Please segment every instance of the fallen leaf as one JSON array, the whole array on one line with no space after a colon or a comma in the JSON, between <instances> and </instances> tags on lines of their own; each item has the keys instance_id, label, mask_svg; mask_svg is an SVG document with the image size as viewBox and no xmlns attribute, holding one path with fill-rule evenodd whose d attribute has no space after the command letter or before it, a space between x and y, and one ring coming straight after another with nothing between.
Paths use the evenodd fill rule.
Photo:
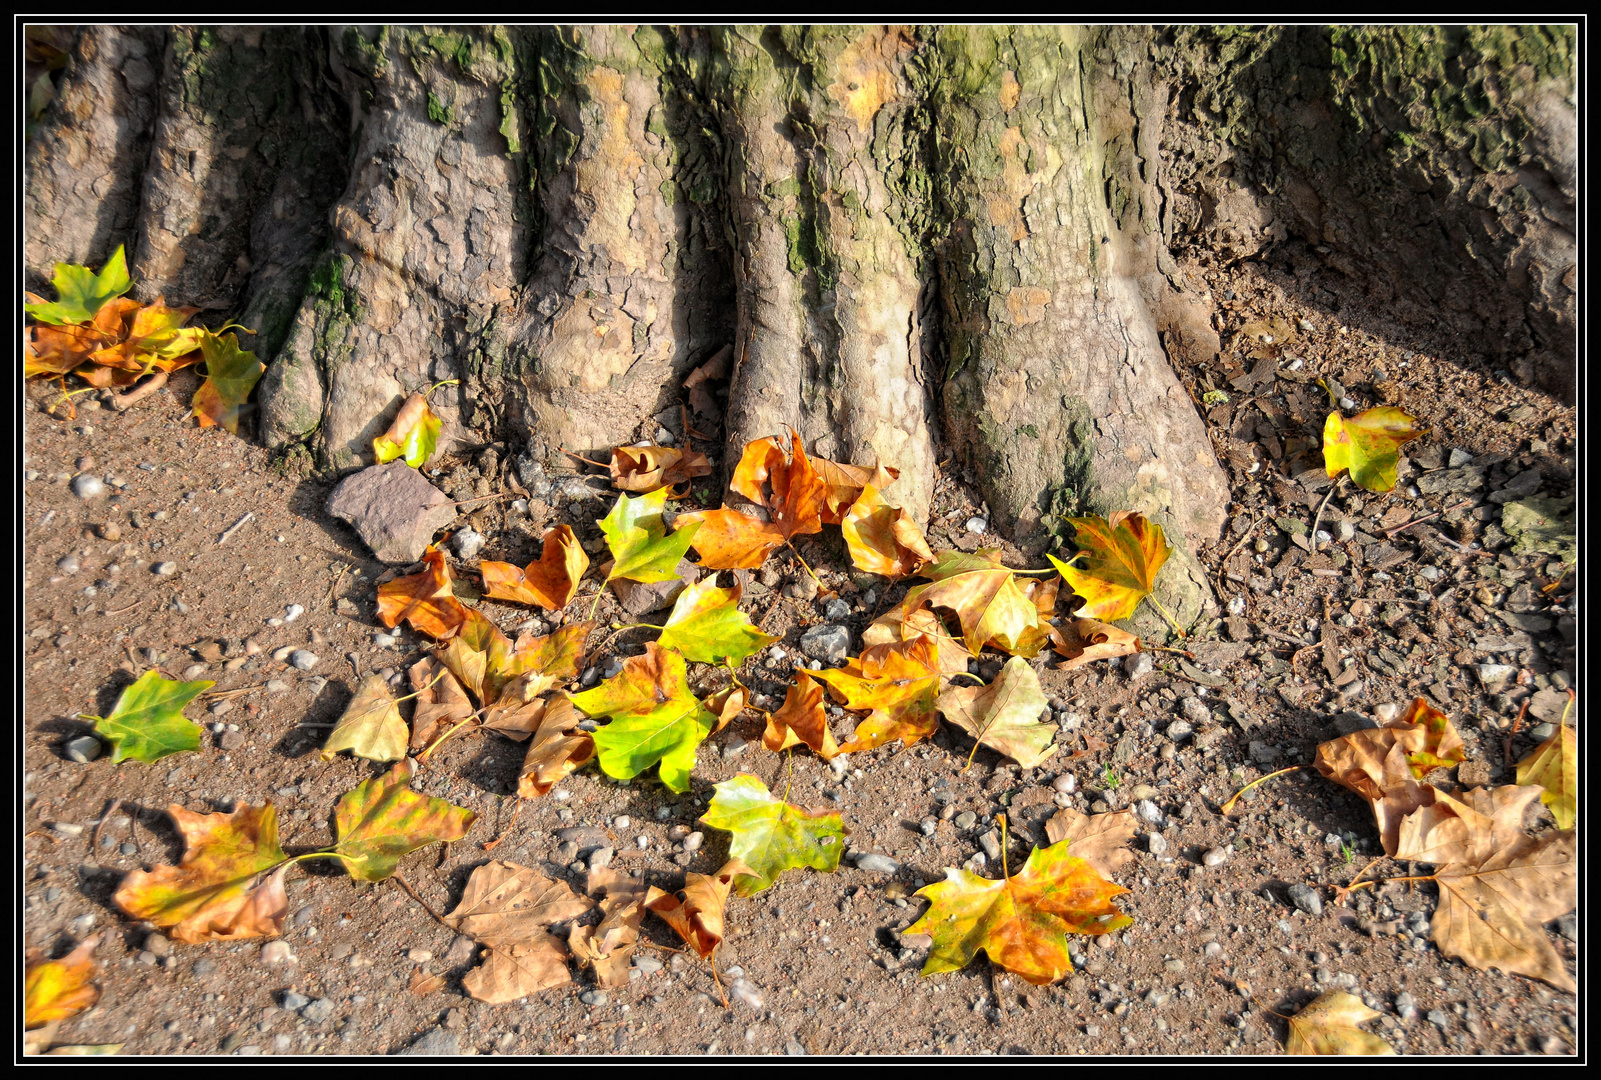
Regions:
<instances>
[{"instance_id":1,"label":"fallen leaf","mask_svg":"<svg viewBox=\"0 0 1601 1080\"><path fill-rule=\"evenodd\" d=\"M1360 1029L1357 1025L1379 1018L1382 1014L1370 1009L1356 996L1340 991L1330 990L1321 994L1296 1015L1287 1019L1289 1032L1285 1053L1292 1055L1394 1055L1394 1049L1380 1037Z\"/></svg>"},{"instance_id":2,"label":"fallen leaf","mask_svg":"<svg viewBox=\"0 0 1601 1080\"><path fill-rule=\"evenodd\" d=\"M47 1052L52 1056L110 1056L117 1055L125 1044L121 1043L114 1044L76 1045L54 1047Z\"/></svg>"},{"instance_id":3,"label":"fallen leaf","mask_svg":"<svg viewBox=\"0 0 1601 1080\"><path fill-rule=\"evenodd\" d=\"M773 797L765 785L753 775L742 774L713 786L714 796L700 821L708 826L732 833L730 857L744 862L751 871L735 877L735 892L746 897L769 887L784 870L807 867L831 873L837 870L846 834L839 811L811 811Z\"/></svg>"},{"instance_id":4,"label":"fallen leaf","mask_svg":"<svg viewBox=\"0 0 1601 1080\"><path fill-rule=\"evenodd\" d=\"M424 394L414 393L407 397L387 431L374 438L372 446L377 462L381 464L403 457L409 466L420 469L436 449L442 428L442 420L430 408Z\"/></svg>"},{"instance_id":5,"label":"fallen leaf","mask_svg":"<svg viewBox=\"0 0 1601 1080\"><path fill-rule=\"evenodd\" d=\"M245 403L265 370L265 365L258 360L255 353L240 349L235 333L220 335L207 333L201 341L201 350L208 376L192 396L193 412L201 427L220 426L232 434L237 434L239 420L244 413Z\"/></svg>"},{"instance_id":6,"label":"fallen leaf","mask_svg":"<svg viewBox=\"0 0 1601 1080\"><path fill-rule=\"evenodd\" d=\"M613 487L625 491L647 493L663 488L673 489L682 484L687 485L693 478L711 475L713 469L705 454L696 451L651 445L642 447L635 446L614 448L610 465Z\"/></svg>"},{"instance_id":7,"label":"fallen leaf","mask_svg":"<svg viewBox=\"0 0 1601 1080\"><path fill-rule=\"evenodd\" d=\"M762 522L731 509L722 509L683 515L680 520L693 522L700 530L694 545L701 558L700 566L716 569L753 568L761 565L769 551L797 535L821 532L823 523L821 515L826 489L792 429L788 455L771 436L748 443L731 479L731 489L766 508L770 521Z\"/></svg>"},{"instance_id":8,"label":"fallen leaf","mask_svg":"<svg viewBox=\"0 0 1601 1080\"><path fill-rule=\"evenodd\" d=\"M202 344L209 331L199 327L183 328L182 324L201 310L193 307L170 308L159 297L154 303L142 307L131 301L116 302L130 306L116 313L120 326L107 325L97 315L96 324L110 343L94 352L88 359L94 364L118 368L143 374L153 369L172 371L200 361L203 357ZM109 306L100 313L106 315L113 309Z\"/></svg>"},{"instance_id":9,"label":"fallen leaf","mask_svg":"<svg viewBox=\"0 0 1601 1080\"><path fill-rule=\"evenodd\" d=\"M561 780L588 762L595 754L594 738L588 733L574 730L580 719L566 694L559 694L546 708L538 728L531 739L519 777L517 794L521 798L534 798L542 796Z\"/></svg>"},{"instance_id":10,"label":"fallen leaf","mask_svg":"<svg viewBox=\"0 0 1601 1080\"><path fill-rule=\"evenodd\" d=\"M700 416L721 417L723 411L707 383L723 380L728 376L729 363L733 352L731 345L721 348L706 362L692 371L682 384L689 393L689 406Z\"/></svg>"},{"instance_id":11,"label":"fallen leaf","mask_svg":"<svg viewBox=\"0 0 1601 1080\"><path fill-rule=\"evenodd\" d=\"M1040 722L1039 718L1047 710L1047 700L1040 687L1037 675L1024 657L1011 657L991 684L985 687L953 686L937 697L936 707L946 720L975 737L977 742L1013 759L1024 768L1036 767L1056 751L1051 744L1057 728Z\"/></svg>"},{"instance_id":12,"label":"fallen leaf","mask_svg":"<svg viewBox=\"0 0 1601 1080\"><path fill-rule=\"evenodd\" d=\"M110 717L83 716L95 721L94 731L113 745L112 764L131 759L146 762L153 762L169 755L199 749L203 728L183 716L182 710L193 699L215 684L208 680L189 682L168 680L151 669L122 692Z\"/></svg>"},{"instance_id":13,"label":"fallen leaf","mask_svg":"<svg viewBox=\"0 0 1601 1080\"><path fill-rule=\"evenodd\" d=\"M1407 760L1414 776L1420 780L1433 769L1454 767L1465 759L1464 747L1459 734L1445 714L1429 705L1424 698L1419 697L1414 700L1400 717L1385 726L1405 731L1413 727L1422 728L1422 740L1407 749Z\"/></svg>"},{"instance_id":14,"label":"fallen leaf","mask_svg":"<svg viewBox=\"0 0 1601 1080\"><path fill-rule=\"evenodd\" d=\"M41 950L29 949L26 957L24 987L25 1029L34 1029L75 1015L93 1006L100 996L100 990L91 982L100 972L92 954L101 937L96 935L83 941L58 960L48 961Z\"/></svg>"},{"instance_id":15,"label":"fallen leaf","mask_svg":"<svg viewBox=\"0 0 1601 1080\"><path fill-rule=\"evenodd\" d=\"M540 696L549 685L547 676L524 672L505 683L496 700L483 709L480 723L483 728L519 742L529 739L541 725L547 707L545 699Z\"/></svg>"},{"instance_id":16,"label":"fallen leaf","mask_svg":"<svg viewBox=\"0 0 1601 1080\"><path fill-rule=\"evenodd\" d=\"M1097 660L1119 657L1139 652L1141 645L1140 638L1111 624L1091 619L1077 618L1056 627L1051 627L1050 636L1054 651L1066 659L1056 665L1058 670L1069 670Z\"/></svg>"},{"instance_id":17,"label":"fallen leaf","mask_svg":"<svg viewBox=\"0 0 1601 1080\"><path fill-rule=\"evenodd\" d=\"M358 880L375 881L386 879L395 872L402 856L433 843L454 841L465 835L477 814L439 799L419 795L408 788L416 766L408 759L396 763L385 775L363 782L340 799L335 810L335 853L342 859L350 875Z\"/></svg>"},{"instance_id":18,"label":"fallen leaf","mask_svg":"<svg viewBox=\"0 0 1601 1080\"><path fill-rule=\"evenodd\" d=\"M129 291L133 285L127 269L123 245L119 246L98 274L79 264L56 263L52 282L58 296L57 301L25 304L25 311L40 322L53 324L86 323L92 320L105 304Z\"/></svg>"},{"instance_id":19,"label":"fallen leaf","mask_svg":"<svg viewBox=\"0 0 1601 1080\"><path fill-rule=\"evenodd\" d=\"M716 720L691 693L687 684L687 666L682 654L647 642L645 655L626 658L622 672L591 690L570 697L574 705L590 716L611 718L594 735L601 768L607 775L627 781L658 762L661 781L671 790L680 794L689 790L689 774L694 765L696 748L710 733Z\"/></svg>"},{"instance_id":20,"label":"fallen leaf","mask_svg":"<svg viewBox=\"0 0 1601 1080\"><path fill-rule=\"evenodd\" d=\"M532 993L571 983L567 950L560 940L547 932L541 931L531 940L490 948L482 964L462 978L462 987L472 999L492 1004L499 1004L521 999Z\"/></svg>"},{"instance_id":21,"label":"fallen leaf","mask_svg":"<svg viewBox=\"0 0 1601 1080\"><path fill-rule=\"evenodd\" d=\"M1541 801L1547 806L1560 829L1572 829L1576 819L1577 781L1576 754L1576 736L1564 723L1551 737L1537 747L1518 764L1516 776L1518 785L1535 785L1542 788Z\"/></svg>"},{"instance_id":22,"label":"fallen leaf","mask_svg":"<svg viewBox=\"0 0 1601 1080\"><path fill-rule=\"evenodd\" d=\"M385 626L391 628L404 621L417 631L437 640L445 640L455 635L467 618L468 609L457 600L451 587L451 575L443 553L435 545L429 545L423 556L424 569L418 573L396 578L378 586L378 615Z\"/></svg>"},{"instance_id":23,"label":"fallen leaf","mask_svg":"<svg viewBox=\"0 0 1601 1080\"><path fill-rule=\"evenodd\" d=\"M877 619L862 632L862 644L866 647L897 641L910 641L921 635L926 635L935 641L938 653L938 663L942 673L948 675L966 674L973 656L961 640L952 636L936 613L925 604L906 611L903 605L893 609Z\"/></svg>"},{"instance_id":24,"label":"fallen leaf","mask_svg":"<svg viewBox=\"0 0 1601 1080\"><path fill-rule=\"evenodd\" d=\"M416 694L409 748L415 752L424 748L451 726L471 718L475 711L471 700L459 682L436 657L426 656L408 669L412 689Z\"/></svg>"},{"instance_id":25,"label":"fallen leaf","mask_svg":"<svg viewBox=\"0 0 1601 1080\"><path fill-rule=\"evenodd\" d=\"M323 760L330 760L341 750L351 750L354 756L380 762L397 761L405 756L408 742L408 730L397 703L389 692L385 677L372 673L365 678L329 736L320 755Z\"/></svg>"},{"instance_id":26,"label":"fallen leaf","mask_svg":"<svg viewBox=\"0 0 1601 1080\"><path fill-rule=\"evenodd\" d=\"M723 939L725 910L731 885L738 876L751 876L751 869L736 858L731 858L713 876L687 872L685 887L674 895L652 886L646 896L645 907L659 916L704 959L709 959Z\"/></svg>"},{"instance_id":27,"label":"fallen leaf","mask_svg":"<svg viewBox=\"0 0 1601 1080\"><path fill-rule=\"evenodd\" d=\"M91 327L68 325L35 325L25 328L24 335L23 372L25 378L50 377L64 375L87 363L91 354L103 345L105 338Z\"/></svg>"},{"instance_id":28,"label":"fallen leaf","mask_svg":"<svg viewBox=\"0 0 1601 1080\"><path fill-rule=\"evenodd\" d=\"M748 706L748 692L746 688L735 683L706 697L702 702L707 711L716 717L714 732L722 730Z\"/></svg>"},{"instance_id":29,"label":"fallen leaf","mask_svg":"<svg viewBox=\"0 0 1601 1080\"><path fill-rule=\"evenodd\" d=\"M443 975L432 974L422 967L418 967L413 970L408 988L409 993L418 996L428 996L443 989L446 981Z\"/></svg>"},{"instance_id":30,"label":"fallen leaf","mask_svg":"<svg viewBox=\"0 0 1601 1080\"><path fill-rule=\"evenodd\" d=\"M808 674L798 669L787 691L785 701L777 711L768 715L763 740L764 747L776 752L798 745L805 745L825 761L831 760L841 752L830 727L824 704L824 688Z\"/></svg>"},{"instance_id":31,"label":"fallen leaf","mask_svg":"<svg viewBox=\"0 0 1601 1080\"><path fill-rule=\"evenodd\" d=\"M1019 874L1003 880L984 879L962 869L947 869L947 879L921 889L917 894L930 900L930 908L904 934L928 934L934 939L922 975L963 969L982 949L994 963L1036 986L1051 983L1073 971L1065 936L1069 933L1093 935L1117 932L1134 921L1115 907L1111 899L1129 891L1101 878L1086 860L1070 855L1068 842L1034 849Z\"/></svg>"},{"instance_id":32,"label":"fallen leaf","mask_svg":"<svg viewBox=\"0 0 1601 1080\"><path fill-rule=\"evenodd\" d=\"M884 503L877 489L871 484L866 484L842 521L842 530L853 564L857 569L895 579L915 573L920 566L933 561L934 557L916 523L907 511Z\"/></svg>"},{"instance_id":33,"label":"fallen leaf","mask_svg":"<svg viewBox=\"0 0 1601 1080\"><path fill-rule=\"evenodd\" d=\"M567 921L595 907L593 900L576 893L565 883L551 879L537 871L514 863L496 860L474 868L458 905L442 918L447 925L485 945L498 946L536 940L553 923Z\"/></svg>"},{"instance_id":34,"label":"fallen leaf","mask_svg":"<svg viewBox=\"0 0 1601 1080\"><path fill-rule=\"evenodd\" d=\"M952 551L937 552L935 562L918 572L932 583L911 589L897 608L906 614L925 604L951 610L958 617L966 649L975 655L989 644L1014 655L1033 656L1044 643L1038 608L1019 587L1011 570L1000 563L998 550L983 549L971 554Z\"/></svg>"},{"instance_id":35,"label":"fallen leaf","mask_svg":"<svg viewBox=\"0 0 1601 1080\"><path fill-rule=\"evenodd\" d=\"M861 467L812 457L812 463L825 490L820 515L823 524L843 524L847 513L869 484L881 492L900 475L899 470L880 465L871 470Z\"/></svg>"},{"instance_id":36,"label":"fallen leaf","mask_svg":"<svg viewBox=\"0 0 1601 1080\"><path fill-rule=\"evenodd\" d=\"M269 804L261 806L241 806L231 813L197 814L174 804L167 809L185 842L185 852L178 866L161 865L150 871L136 870L125 876L113 898L117 907L132 918L148 921L166 932L172 940L187 943L236 940L281 934L288 907L283 878L289 865L278 841L275 809Z\"/></svg>"},{"instance_id":37,"label":"fallen leaf","mask_svg":"<svg viewBox=\"0 0 1601 1080\"><path fill-rule=\"evenodd\" d=\"M576 594L589 561L568 524L562 524L544 531L542 557L522 570L507 562L481 561L480 568L486 598L536 605L550 611L563 610Z\"/></svg>"},{"instance_id":38,"label":"fallen leaf","mask_svg":"<svg viewBox=\"0 0 1601 1080\"><path fill-rule=\"evenodd\" d=\"M509 683L520 675L531 675L520 686L522 701L531 700L557 684L577 674L584 643L591 628L589 623L572 623L546 636L521 635L515 644L492 622L476 610L464 609L464 618L456 634L438 656L466 689L484 706L496 703Z\"/></svg>"},{"instance_id":39,"label":"fallen leaf","mask_svg":"<svg viewBox=\"0 0 1601 1080\"><path fill-rule=\"evenodd\" d=\"M690 661L728 665L737 668L752 654L779 639L758 631L738 605L743 590L738 582L728 589L718 588L715 575L709 574L699 581L688 586L681 592L658 640L660 647L679 650Z\"/></svg>"},{"instance_id":40,"label":"fallen leaf","mask_svg":"<svg viewBox=\"0 0 1601 1080\"><path fill-rule=\"evenodd\" d=\"M1053 845L1066 840L1071 842L1070 853L1083 859L1100 875L1109 880L1121 873L1135 860L1135 853L1128 847L1137 832L1137 823L1131 809L1088 816L1070 807L1061 809L1045 823L1047 840Z\"/></svg>"},{"instance_id":41,"label":"fallen leaf","mask_svg":"<svg viewBox=\"0 0 1601 1080\"><path fill-rule=\"evenodd\" d=\"M602 897L599 904L602 918L596 926L574 925L569 932L568 947L580 963L594 969L597 985L610 988L628 985L630 961L636 950L640 927L645 911L644 904L649 888L643 880L625 876L609 867L590 871L585 890L593 896Z\"/></svg>"},{"instance_id":42,"label":"fallen leaf","mask_svg":"<svg viewBox=\"0 0 1601 1080\"><path fill-rule=\"evenodd\" d=\"M615 562L606 582L620 578L646 583L664 581L674 576L677 565L694 539L698 528L694 521L682 522L694 515L681 515L674 532L668 533L662 517L668 493L664 488L632 499L622 494L607 517L598 522Z\"/></svg>"},{"instance_id":43,"label":"fallen leaf","mask_svg":"<svg viewBox=\"0 0 1601 1080\"><path fill-rule=\"evenodd\" d=\"M940 726L935 703L944 682L934 640L921 636L911 641L869 647L841 668L813 671L809 677L826 683L845 707L854 710L872 710L838 752L845 753L867 750L900 738L908 747L934 734Z\"/></svg>"},{"instance_id":44,"label":"fallen leaf","mask_svg":"<svg viewBox=\"0 0 1601 1080\"><path fill-rule=\"evenodd\" d=\"M1120 511L1107 517L1068 518L1075 529L1074 543L1081 549L1067 562L1048 556L1069 587L1084 601L1075 613L1078 617L1110 622L1131 617L1141 600L1153 590L1157 575L1172 551L1161 528L1140 514ZM1071 564L1084 560L1083 570Z\"/></svg>"},{"instance_id":45,"label":"fallen leaf","mask_svg":"<svg viewBox=\"0 0 1601 1080\"><path fill-rule=\"evenodd\" d=\"M697 530L694 546L700 558L698 565L707 569L752 569L760 567L773 550L787 542L782 530L773 523L761 521L737 510L723 508L680 515L678 519L679 527L694 526Z\"/></svg>"},{"instance_id":46,"label":"fallen leaf","mask_svg":"<svg viewBox=\"0 0 1601 1080\"><path fill-rule=\"evenodd\" d=\"M1382 406L1366 410L1348 419L1342 418L1338 412L1330 412L1325 426L1323 448L1327 475L1332 479L1348 469L1352 479L1361 487L1372 492L1388 492L1396 486L1400 446L1427 433L1418 423L1417 419L1394 407Z\"/></svg>"}]
</instances>

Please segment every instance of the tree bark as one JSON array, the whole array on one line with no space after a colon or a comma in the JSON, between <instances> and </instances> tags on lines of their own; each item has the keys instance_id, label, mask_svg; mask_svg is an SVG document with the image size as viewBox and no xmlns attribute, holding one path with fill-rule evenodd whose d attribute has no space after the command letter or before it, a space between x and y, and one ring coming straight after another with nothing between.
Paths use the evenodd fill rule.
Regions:
<instances>
[{"instance_id":1,"label":"tree bark","mask_svg":"<svg viewBox=\"0 0 1601 1080\"><path fill-rule=\"evenodd\" d=\"M1190 545L1218 537L1229 495L1196 409L1173 373L1170 357L1206 362L1219 350L1208 304L1184 287L1171 252L1204 245L1228 258L1280 258L1296 240L1419 324L1448 321L1477 335L1486 356L1557 393L1572 395L1575 156L1573 33L1565 28L1204 29L992 27L597 27L541 28L82 28L52 105L28 145L27 274L37 289L56 260L97 264L126 243L140 292L244 321L270 365L259 392L259 437L332 471L362 464L406 393L457 378L434 396L450 450L500 441L529 468L668 431L677 439L684 375L727 345L734 351L721 432L727 471L746 440L793 428L812 453L902 469L893 496L924 520L942 458L971 475L998 526L1037 547L1061 543L1067 516L1140 509ZM1186 622L1201 612L1209 593L1187 551L1163 585Z\"/></svg>"}]
</instances>

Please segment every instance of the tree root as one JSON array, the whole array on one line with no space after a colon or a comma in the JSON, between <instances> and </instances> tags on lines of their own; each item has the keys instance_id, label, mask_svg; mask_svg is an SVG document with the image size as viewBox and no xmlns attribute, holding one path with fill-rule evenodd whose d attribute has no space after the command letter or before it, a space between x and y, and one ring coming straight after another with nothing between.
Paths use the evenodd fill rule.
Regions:
<instances>
[{"instance_id":1,"label":"tree root","mask_svg":"<svg viewBox=\"0 0 1601 1080\"><path fill-rule=\"evenodd\" d=\"M166 385L170 373L158 370L144 381L137 384L122 394L113 393L109 402L111 409L117 412L123 412L153 394Z\"/></svg>"}]
</instances>

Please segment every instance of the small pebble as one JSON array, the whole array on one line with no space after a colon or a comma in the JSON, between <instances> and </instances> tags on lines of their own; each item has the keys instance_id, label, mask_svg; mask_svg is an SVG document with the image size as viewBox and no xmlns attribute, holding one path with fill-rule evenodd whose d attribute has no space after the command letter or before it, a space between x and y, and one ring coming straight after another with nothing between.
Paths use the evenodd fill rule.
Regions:
<instances>
[{"instance_id":1,"label":"small pebble","mask_svg":"<svg viewBox=\"0 0 1601 1080\"><path fill-rule=\"evenodd\" d=\"M899 863L893 859L879 854L863 854L856 857L855 865L859 869L873 873L893 875L900 869Z\"/></svg>"},{"instance_id":2,"label":"small pebble","mask_svg":"<svg viewBox=\"0 0 1601 1080\"><path fill-rule=\"evenodd\" d=\"M267 693L276 695L286 693L290 688L289 684L283 680L277 679L271 679L265 684L264 688Z\"/></svg>"},{"instance_id":3,"label":"small pebble","mask_svg":"<svg viewBox=\"0 0 1601 1080\"><path fill-rule=\"evenodd\" d=\"M178 568L175 562L168 561L155 563L152 569L153 573L159 576L170 576L176 573Z\"/></svg>"},{"instance_id":4,"label":"small pebble","mask_svg":"<svg viewBox=\"0 0 1601 1080\"><path fill-rule=\"evenodd\" d=\"M303 1018L313 1023L323 1023L332 1017L337 1010L336 1002L328 998L320 998L312 1001L300 1011Z\"/></svg>"},{"instance_id":5,"label":"small pebble","mask_svg":"<svg viewBox=\"0 0 1601 1080\"><path fill-rule=\"evenodd\" d=\"M1320 917L1323 912L1323 902L1321 897L1315 889L1303 883L1291 884L1287 890L1287 894L1294 907L1314 917Z\"/></svg>"},{"instance_id":6,"label":"small pebble","mask_svg":"<svg viewBox=\"0 0 1601 1080\"><path fill-rule=\"evenodd\" d=\"M583 992L578 998L583 1004L593 1006L598 1006L606 1004L610 998L604 990L597 989Z\"/></svg>"},{"instance_id":7,"label":"small pebble","mask_svg":"<svg viewBox=\"0 0 1601 1080\"><path fill-rule=\"evenodd\" d=\"M1125 673L1130 680L1134 680L1149 674L1154 669L1154 663L1149 653L1141 651L1124 658L1123 665Z\"/></svg>"},{"instance_id":8,"label":"small pebble","mask_svg":"<svg viewBox=\"0 0 1601 1080\"><path fill-rule=\"evenodd\" d=\"M289 663L298 670L307 671L314 667L319 661L317 655L306 650L298 649L292 652L289 657Z\"/></svg>"},{"instance_id":9,"label":"small pebble","mask_svg":"<svg viewBox=\"0 0 1601 1080\"><path fill-rule=\"evenodd\" d=\"M289 1011L298 1011L310 1003L311 998L293 991L284 994L281 1003L283 1009Z\"/></svg>"},{"instance_id":10,"label":"small pebble","mask_svg":"<svg viewBox=\"0 0 1601 1080\"><path fill-rule=\"evenodd\" d=\"M99 739L91 735L81 735L68 740L63 747L63 752L69 760L79 763L87 763L96 759L103 753L104 747Z\"/></svg>"},{"instance_id":11,"label":"small pebble","mask_svg":"<svg viewBox=\"0 0 1601 1080\"><path fill-rule=\"evenodd\" d=\"M236 751L243 748L246 743L246 737L243 732L236 730L230 730L223 733L219 741L220 748L226 751Z\"/></svg>"},{"instance_id":12,"label":"small pebble","mask_svg":"<svg viewBox=\"0 0 1601 1080\"><path fill-rule=\"evenodd\" d=\"M1151 855L1156 856L1160 856L1165 855L1168 849L1168 844L1165 838L1159 833L1152 832L1148 837L1148 850Z\"/></svg>"},{"instance_id":13,"label":"small pebble","mask_svg":"<svg viewBox=\"0 0 1601 1080\"><path fill-rule=\"evenodd\" d=\"M259 956L260 962L267 965L274 965L287 962L293 958L288 944L280 940L274 940L262 946Z\"/></svg>"},{"instance_id":14,"label":"small pebble","mask_svg":"<svg viewBox=\"0 0 1601 1080\"><path fill-rule=\"evenodd\" d=\"M203 663L198 663L187 666L182 673L182 679L185 681L194 681L203 677L206 673L208 669L207 665Z\"/></svg>"},{"instance_id":15,"label":"small pebble","mask_svg":"<svg viewBox=\"0 0 1601 1080\"><path fill-rule=\"evenodd\" d=\"M56 565L58 570L67 575L74 575L80 572L81 568L81 563L77 555L73 554L69 554L57 560Z\"/></svg>"},{"instance_id":16,"label":"small pebble","mask_svg":"<svg viewBox=\"0 0 1601 1080\"><path fill-rule=\"evenodd\" d=\"M965 523L964 527L966 531L974 534L981 535L987 531L989 523L986 518L975 516L968 519Z\"/></svg>"},{"instance_id":17,"label":"small pebble","mask_svg":"<svg viewBox=\"0 0 1601 1080\"><path fill-rule=\"evenodd\" d=\"M977 822L977 815L972 811L963 811L955 816L954 823L957 828L963 830L967 830L973 828Z\"/></svg>"},{"instance_id":18,"label":"small pebble","mask_svg":"<svg viewBox=\"0 0 1601 1080\"><path fill-rule=\"evenodd\" d=\"M615 855L615 849L608 847L602 847L590 854L588 866L590 870L596 870L604 868L610 865Z\"/></svg>"},{"instance_id":19,"label":"small pebble","mask_svg":"<svg viewBox=\"0 0 1601 1080\"><path fill-rule=\"evenodd\" d=\"M836 596L825 603L823 610L825 618L835 621L839 621L848 618L851 612L849 604Z\"/></svg>"},{"instance_id":20,"label":"small pebble","mask_svg":"<svg viewBox=\"0 0 1601 1080\"><path fill-rule=\"evenodd\" d=\"M455 536L455 546L458 556L465 560L473 559L478 555L487 542L486 537L472 529L464 529Z\"/></svg>"},{"instance_id":21,"label":"small pebble","mask_svg":"<svg viewBox=\"0 0 1601 1080\"><path fill-rule=\"evenodd\" d=\"M88 474L81 474L73 479L71 487L75 495L82 499L87 500L98 496L103 493L105 486L99 478Z\"/></svg>"},{"instance_id":22,"label":"small pebble","mask_svg":"<svg viewBox=\"0 0 1601 1080\"><path fill-rule=\"evenodd\" d=\"M1228 855L1224 849L1220 848L1211 848L1202 855L1202 864L1207 867L1215 867L1220 865L1227 861Z\"/></svg>"},{"instance_id":23,"label":"small pebble","mask_svg":"<svg viewBox=\"0 0 1601 1080\"><path fill-rule=\"evenodd\" d=\"M704 834L699 831L692 831L684 839L682 844L684 852L688 853L692 853L698 850L702 845L704 841Z\"/></svg>"},{"instance_id":24,"label":"small pebble","mask_svg":"<svg viewBox=\"0 0 1601 1080\"><path fill-rule=\"evenodd\" d=\"M625 830L629 828L632 824L631 820L628 816L620 815L613 819L613 826L618 829Z\"/></svg>"},{"instance_id":25,"label":"small pebble","mask_svg":"<svg viewBox=\"0 0 1601 1080\"><path fill-rule=\"evenodd\" d=\"M304 612L304 607L298 604L291 604L286 607L283 619L285 623L291 622L299 618Z\"/></svg>"},{"instance_id":26,"label":"small pebble","mask_svg":"<svg viewBox=\"0 0 1601 1080\"><path fill-rule=\"evenodd\" d=\"M399 635L385 632L377 632L373 638L373 644L376 648L385 649L391 648L397 644L399 640Z\"/></svg>"},{"instance_id":27,"label":"small pebble","mask_svg":"<svg viewBox=\"0 0 1601 1080\"><path fill-rule=\"evenodd\" d=\"M432 951L419 948L411 948L406 955L408 960L415 964L421 964L432 960L433 956Z\"/></svg>"},{"instance_id":28,"label":"small pebble","mask_svg":"<svg viewBox=\"0 0 1601 1080\"><path fill-rule=\"evenodd\" d=\"M230 700L223 700L212 705L210 709L211 714L218 716L225 715L233 710L235 706L234 702Z\"/></svg>"}]
</instances>

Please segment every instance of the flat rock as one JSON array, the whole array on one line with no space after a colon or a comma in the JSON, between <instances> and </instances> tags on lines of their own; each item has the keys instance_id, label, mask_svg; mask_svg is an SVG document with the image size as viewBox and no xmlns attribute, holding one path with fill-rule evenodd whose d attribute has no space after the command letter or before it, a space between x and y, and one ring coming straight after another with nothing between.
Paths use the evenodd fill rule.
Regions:
<instances>
[{"instance_id":1,"label":"flat rock","mask_svg":"<svg viewBox=\"0 0 1601 1080\"><path fill-rule=\"evenodd\" d=\"M614 580L610 585L622 606L632 615L639 616L665 608L674 602L679 594L687 585L695 583L699 576L699 569L686 559L681 559L675 568L675 576L660 582L641 583L623 579Z\"/></svg>"},{"instance_id":2,"label":"flat rock","mask_svg":"<svg viewBox=\"0 0 1601 1080\"><path fill-rule=\"evenodd\" d=\"M801 636L799 644L802 652L808 656L826 663L836 663L844 659L848 653L851 639L849 630L843 626L833 625L822 625L808 630Z\"/></svg>"},{"instance_id":3,"label":"flat rock","mask_svg":"<svg viewBox=\"0 0 1601 1080\"><path fill-rule=\"evenodd\" d=\"M435 1027L405 1049L400 1052L400 1056L457 1056L461 1053L459 1035L442 1027Z\"/></svg>"},{"instance_id":4,"label":"flat rock","mask_svg":"<svg viewBox=\"0 0 1601 1080\"><path fill-rule=\"evenodd\" d=\"M392 563L410 563L421 559L435 532L451 523L456 517L456 507L446 495L400 459L386 464L369 467L341 481L330 495L325 509L349 523L378 559Z\"/></svg>"}]
</instances>

